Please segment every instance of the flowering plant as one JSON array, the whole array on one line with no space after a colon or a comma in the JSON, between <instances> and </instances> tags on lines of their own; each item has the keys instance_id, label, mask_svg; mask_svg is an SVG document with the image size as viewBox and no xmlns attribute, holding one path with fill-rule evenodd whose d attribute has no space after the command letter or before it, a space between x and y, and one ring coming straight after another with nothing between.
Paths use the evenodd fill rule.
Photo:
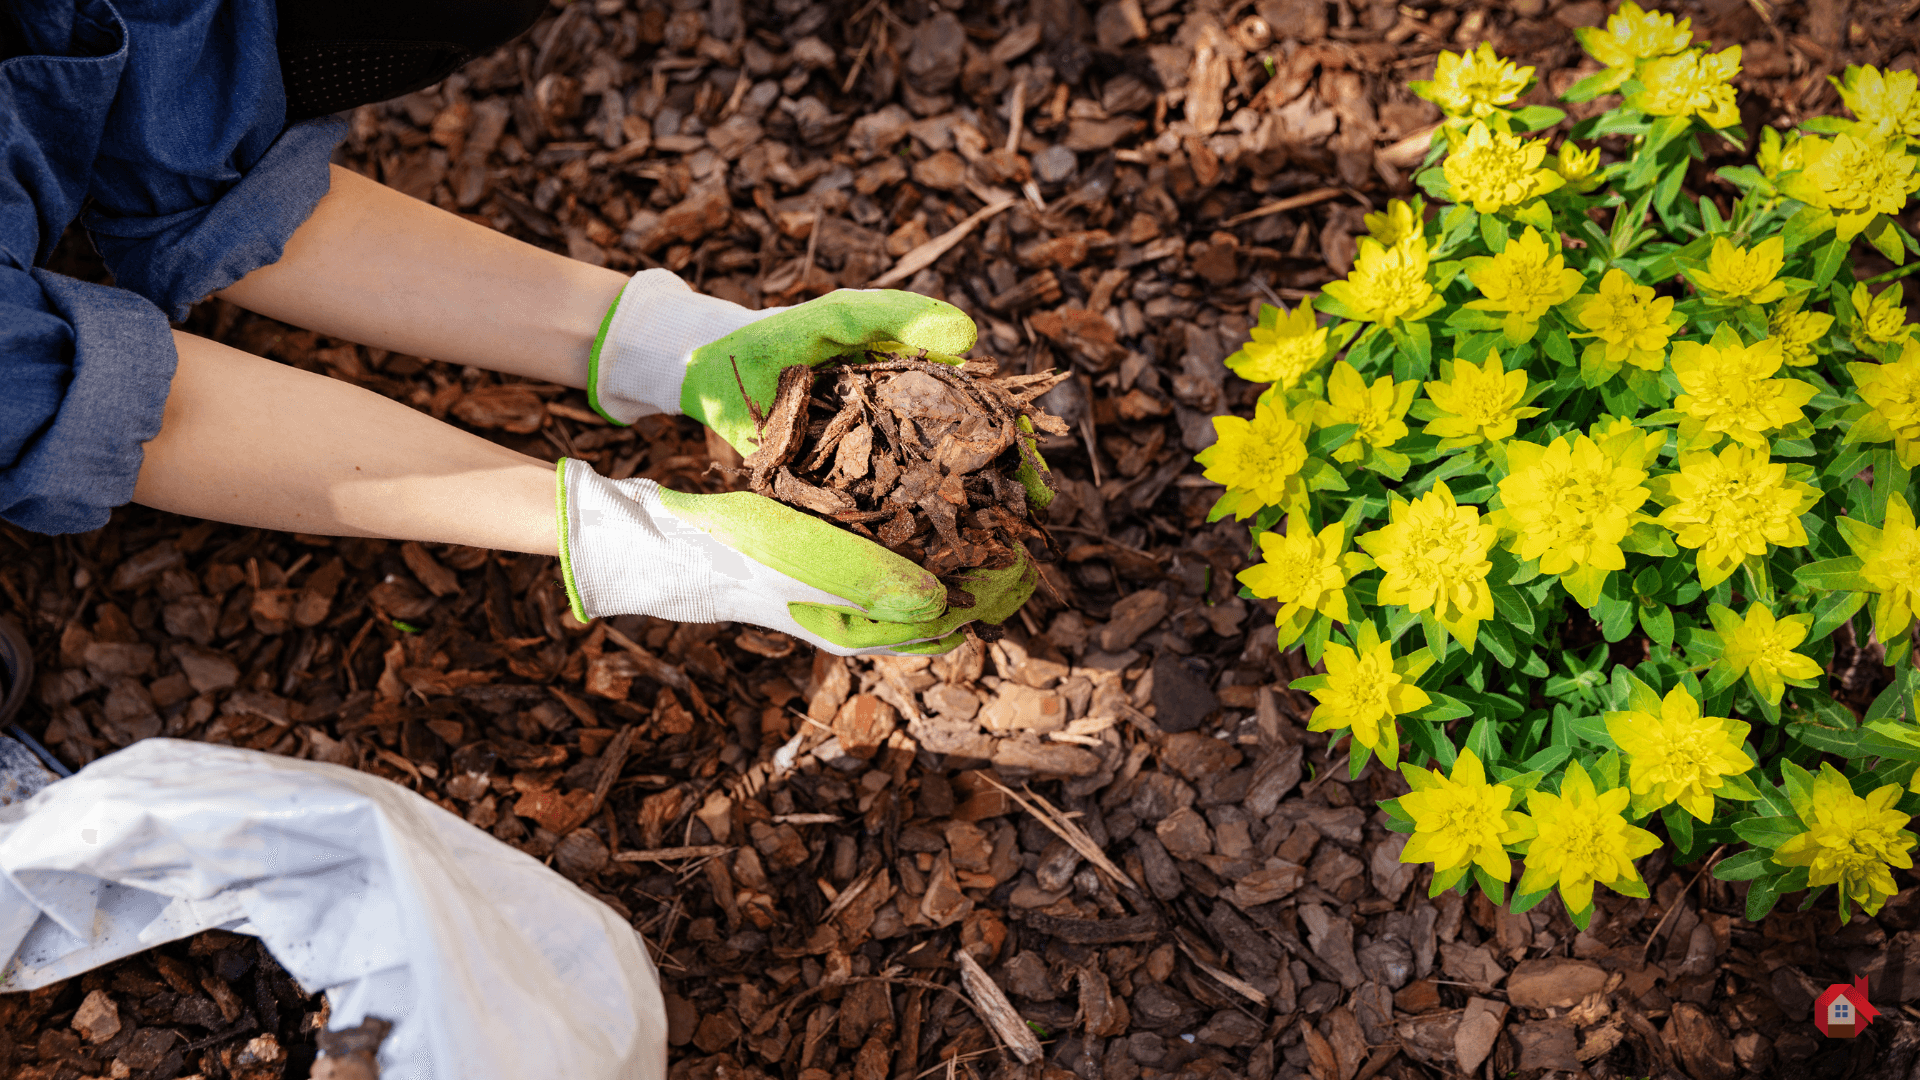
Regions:
<instances>
[{"instance_id":1,"label":"flowering plant","mask_svg":"<svg viewBox=\"0 0 1920 1080\"><path fill-rule=\"evenodd\" d=\"M1920 808L1920 681L1911 644L1920 591L1913 469L1920 465L1920 329L1908 319L1900 279L1920 267L1920 243L1896 221L1920 183L1920 88L1911 74L1850 67L1835 83L1851 113L1748 139L1732 97L1741 52L1695 42L1689 22L1626 3L1580 41L1606 69L1568 89L1567 101L1612 95L1612 107L1577 123L1553 146L1564 112L1521 102L1534 75L1488 49L1439 58L1433 79L1412 87L1447 114L1416 181L1426 196L1371 212L1352 272L1294 311L1268 307L1230 367L1267 387L1251 421L1222 417L1206 475L1227 487L1211 515L1245 520L1254 535L1242 595L1274 602L1280 647L1299 646L1320 672L1294 682L1315 701L1308 726L1346 744L1352 776L1375 760L1402 773L1412 792L1382 804L1396 830L1411 834L1402 859L1432 865L1432 889L1477 887L1521 912L1556 890L1575 923L1586 926L1596 887L1647 896L1634 861L1665 842L1682 862L1712 857L1719 878L1748 883L1748 916L1760 918L1785 894L1836 892L1841 911L1876 911L1912 860L1908 813ZM1893 678L1859 709L1834 698L1835 637L1882 647ZM1706 140L1753 146L1756 162L1717 171L1737 199L1684 190ZM1863 281L1854 272L1855 243L1869 245L1896 268ZM1622 137L1631 150L1617 159L1594 141Z\"/></svg>"}]
</instances>

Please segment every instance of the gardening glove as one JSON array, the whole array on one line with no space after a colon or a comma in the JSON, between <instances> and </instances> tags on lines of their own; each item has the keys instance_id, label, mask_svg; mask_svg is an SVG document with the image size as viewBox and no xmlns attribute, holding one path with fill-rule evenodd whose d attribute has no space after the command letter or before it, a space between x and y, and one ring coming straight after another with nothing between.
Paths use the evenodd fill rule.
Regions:
<instances>
[{"instance_id":1,"label":"gardening glove","mask_svg":"<svg viewBox=\"0 0 1920 1080\"><path fill-rule=\"evenodd\" d=\"M976 572L961 584L976 599L972 607L948 609L946 587L932 573L856 534L748 491L703 495L676 493L646 479L608 480L582 461L562 458L557 469L558 521L562 572L574 615L582 622L605 615L644 614L682 622L740 621L781 631L838 655L943 653L961 644L960 626L976 620L998 623L1014 614L1032 592L1038 572L1026 559L1004 570Z\"/></svg>"},{"instance_id":2,"label":"gardening glove","mask_svg":"<svg viewBox=\"0 0 1920 1080\"><path fill-rule=\"evenodd\" d=\"M781 369L800 364L817 366L871 347L929 352L929 358L954 362L976 342L976 327L963 311L942 301L899 290L839 290L797 306L753 311L728 301L695 293L671 271L656 268L633 276L603 321L590 356L587 391L591 405L611 422L625 425L644 415L659 413L693 415L744 455L757 448L757 428L742 391L764 411L772 406Z\"/></svg>"}]
</instances>

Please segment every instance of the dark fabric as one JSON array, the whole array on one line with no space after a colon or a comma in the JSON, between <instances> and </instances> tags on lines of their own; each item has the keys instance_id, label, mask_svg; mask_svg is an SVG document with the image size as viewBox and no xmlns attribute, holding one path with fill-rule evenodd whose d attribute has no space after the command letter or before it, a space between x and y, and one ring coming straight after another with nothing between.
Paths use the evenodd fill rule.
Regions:
<instances>
[{"instance_id":1,"label":"dark fabric","mask_svg":"<svg viewBox=\"0 0 1920 1080\"><path fill-rule=\"evenodd\" d=\"M337 121L286 128L272 0L5 0L4 39L15 54L0 64L0 388L0 517L39 532L82 532L105 524L110 508L130 500L146 442L158 432L176 360L168 317L280 256L284 243L328 188L327 160L345 128ZM93 286L48 272L43 266L64 229L83 215L120 287Z\"/></svg>"},{"instance_id":2,"label":"dark fabric","mask_svg":"<svg viewBox=\"0 0 1920 1080\"><path fill-rule=\"evenodd\" d=\"M546 0L279 0L279 52L291 120L316 117L407 94L438 82L472 58L503 45L527 30L546 7Z\"/></svg>"}]
</instances>

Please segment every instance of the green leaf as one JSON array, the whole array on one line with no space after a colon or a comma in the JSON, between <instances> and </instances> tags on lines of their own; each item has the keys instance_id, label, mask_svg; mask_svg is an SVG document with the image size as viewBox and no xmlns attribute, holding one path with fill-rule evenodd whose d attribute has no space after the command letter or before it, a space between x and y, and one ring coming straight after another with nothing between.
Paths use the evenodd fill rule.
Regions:
<instances>
[{"instance_id":1,"label":"green leaf","mask_svg":"<svg viewBox=\"0 0 1920 1080\"><path fill-rule=\"evenodd\" d=\"M1757 923L1768 915L1777 904L1780 898L1777 878L1764 877L1752 880L1747 894L1746 917L1749 921Z\"/></svg>"},{"instance_id":2,"label":"green leaf","mask_svg":"<svg viewBox=\"0 0 1920 1080\"><path fill-rule=\"evenodd\" d=\"M1536 131L1559 123L1566 118L1566 113L1562 110L1548 106L1531 105L1512 110L1509 115L1516 130L1523 131Z\"/></svg>"},{"instance_id":3,"label":"green leaf","mask_svg":"<svg viewBox=\"0 0 1920 1080\"><path fill-rule=\"evenodd\" d=\"M1505 621L1515 632L1529 637L1535 633L1536 624L1533 610L1519 591L1510 585L1490 585L1489 591L1493 600L1498 618Z\"/></svg>"},{"instance_id":4,"label":"green leaf","mask_svg":"<svg viewBox=\"0 0 1920 1080\"><path fill-rule=\"evenodd\" d=\"M1574 717L1568 720L1566 725L1570 732L1587 744L1606 749L1617 749L1617 745L1612 739L1605 726L1603 719L1598 716L1589 715Z\"/></svg>"},{"instance_id":5,"label":"green leaf","mask_svg":"<svg viewBox=\"0 0 1920 1080\"><path fill-rule=\"evenodd\" d=\"M1825 639L1852 618L1866 603L1869 598L1869 593L1854 591L1837 591L1827 594L1816 607L1814 612L1815 618L1809 629L1806 645Z\"/></svg>"},{"instance_id":6,"label":"green leaf","mask_svg":"<svg viewBox=\"0 0 1920 1080\"><path fill-rule=\"evenodd\" d=\"M1694 845L1693 825L1694 821L1693 816L1676 805L1671 804L1662 809L1661 816L1667 828L1670 839L1674 842L1682 856L1692 852Z\"/></svg>"},{"instance_id":7,"label":"green leaf","mask_svg":"<svg viewBox=\"0 0 1920 1080\"><path fill-rule=\"evenodd\" d=\"M1307 439L1307 451L1310 456L1326 457L1349 442L1358 430L1358 424L1345 423L1333 425L1316 431Z\"/></svg>"},{"instance_id":8,"label":"green leaf","mask_svg":"<svg viewBox=\"0 0 1920 1080\"><path fill-rule=\"evenodd\" d=\"M1714 877L1724 881L1750 881L1766 875L1770 869L1770 852L1748 849L1717 863L1712 872Z\"/></svg>"},{"instance_id":9,"label":"green leaf","mask_svg":"<svg viewBox=\"0 0 1920 1080\"><path fill-rule=\"evenodd\" d=\"M1797 817L1773 816L1753 816L1733 820L1730 825L1737 836L1758 848L1764 848L1770 852L1806 830Z\"/></svg>"},{"instance_id":10,"label":"green leaf","mask_svg":"<svg viewBox=\"0 0 1920 1080\"><path fill-rule=\"evenodd\" d=\"M1850 245L1837 236L1817 253L1812 274L1812 280L1815 288L1823 288L1832 280L1846 259Z\"/></svg>"},{"instance_id":11,"label":"green leaf","mask_svg":"<svg viewBox=\"0 0 1920 1080\"><path fill-rule=\"evenodd\" d=\"M1482 214L1479 221L1483 243L1495 254L1503 252L1509 239L1509 230L1505 221L1492 214Z\"/></svg>"},{"instance_id":12,"label":"green leaf","mask_svg":"<svg viewBox=\"0 0 1920 1080\"><path fill-rule=\"evenodd\" d=\"M1471 750L1485 765L1490 766L1501 761L1504 757L1495 723L1491 718L1482 718L1473 725L1465 741L1465 749Z\"/></svg>"},{"instance_id":13,"label":"green leaf","mask_svg":"<svg viewBox=\"0 0 1920 1080\"><path fill-rule=\"evenodd\" d=\"M1666 603L1655 603L1639 605L1639 621L1649 638L1661 646L1670 647L1673 641L1674 631L1673 613Z\"/></svg>"},{"instance_id":14,"label":"green leaf","mask_svg":"<svg viewBox=\"0 0 1920 1080\"><path fill-rule=\"evenodd\" d=\"M1859 574L1864 564L1862 559L1856 556L1849 556L1811 563L1797 569L1794 574L1795 581L1808 588L1824 590L1859 590L1872 589L1872 584Z\"/></svg>"}]
</instances>

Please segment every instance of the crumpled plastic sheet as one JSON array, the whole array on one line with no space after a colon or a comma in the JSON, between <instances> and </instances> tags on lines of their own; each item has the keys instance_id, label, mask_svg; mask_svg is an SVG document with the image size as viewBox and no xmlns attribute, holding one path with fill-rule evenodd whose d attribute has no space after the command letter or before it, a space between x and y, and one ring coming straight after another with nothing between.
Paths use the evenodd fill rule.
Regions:
<instances>
[{"instance_id":1,"label":"crumpled plastic sheet","mask_svg":"<svg viewBox=\"0 0 1920 1080\"><path fill-rule=\"evenodd\" d=\"M618 914L558 874L401 786L352 769L215 745L151 738L103 758L25 801L0 806L0 959L0 992L34 989L162 943L214 928L257 936L305 991L328 993L332 1029L352 1028L371 1015L395 1022L378 1055L384 1080L524 1080L530 1078L657 1080L666 1076L666 1021L656 973L641 938Z\"/></svg>"}]
</instances>

